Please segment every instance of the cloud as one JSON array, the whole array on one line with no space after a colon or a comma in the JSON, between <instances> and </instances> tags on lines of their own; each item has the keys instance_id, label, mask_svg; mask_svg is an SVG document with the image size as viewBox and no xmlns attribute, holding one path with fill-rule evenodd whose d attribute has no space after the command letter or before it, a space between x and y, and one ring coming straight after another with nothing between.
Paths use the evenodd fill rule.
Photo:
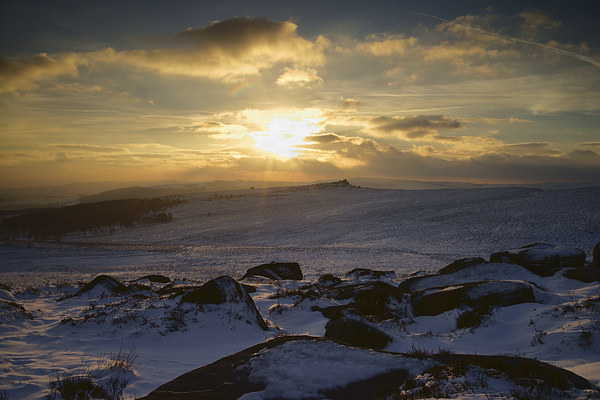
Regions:
<instances>
[{"instance_id":1,"label":"cloud","mask_svg":"<svg viewBox=\"0 0 600 400\"><path fill-rule=\"evenodd\" d=\"M507 144L499 147L498 151L505 152L510 154L529 155L558 155L563 154L557 150L552 148L552 144L548 142L531 142L527 143Z\"/></svg>"},{"instance_id":2,"label":"cloud","mask_svg":"<svg viewBox=\"0 0 600 400\"><path fill-rule=\"evenodd\" d=\"M297 32L297 25L289 21L275 21L262 18L238 17L231 19L214 22L202 28L189 28L175 35L165 43L169 46L151 50L138 50L124 51L114 54L118 60L143 68L153 70L166 75L178 75L207 78L225 81L236 81L245 77L259 74L261 70L272 67L279 63L292 64L298 70L311 71L307 68L321 65L325 62L324 50L329 44L328 40L320 35L314 42L300 37Z\"/></svg>"},{"instance_id":3,"label":"cloud","mask_svg":"<svg viewBox=\"0 0 600 400\"><path fill-rule=\"evenodd\" d=\"M325 133L327 134L311 135L307 136L303 139L307 142L326 143L336 142L341 140L341 137L336 134L330 133Z\"/></svg>"},{"instance_id":4,"label":"cloud","mask_svg":"<svg viewBox=\"0 0 600 400\"><path fill-rule=\"evenodd\" d=\"M426 136L436 134L438 130L442 129L447 130L460 128L461 124L457 120L448 118L440 115L419 115L417 116L393 117L375 117L370 122L372 128L368 131L373 133L377 136L396 135L406 139L417 139Z\"/></svg>"},{"instance_id":5,"label":"cloud","mask_svg":"<svg viewBox=\"0 0 600 400\"><path fill-rule=\"evenodd\" d=\"M216 22L200 28L189 28L170 37L155 43L155 48L117 51L111 48L91 52L65 53L50 56L44 53L18 59L0 58L0 93L32 90L36 88L36 82L62 76L76 76L81 65L122 64L157 72L164 75L174 75L207 78L219 81L234 82L281 64L287 64L278 82L282 85L307 85L323 82L314 68L323 65L325 61L324 50L331 44L325 37L319 36L313 42L298 35L296 23L288 21L275 21L262 18L239 17Z\"/></svg>"},{"instance_id":6,"label":"cloud","mask_svg":"<svg viewBox=\"0 0 600 400\"><path fill-rule=\"evenodd\" d=\"M367 37L367 41L357 43L356 48L359 51L367 53L375 56L382 57L397 55L402 56L406 54L407 50L418 42L418 39L414 37L406 38L402 35L387 35L383 36L371 35Z\"/></svg>"},{"instance_id":7,"label":"cloud","mask_svg":"<svg viewBox=\"0 0 600 400\"><path fill-rule=\"evenodd\" d=\"M600 149L600 142L584 142L586 143L581 143L580 146L585 147L597 148Z\"/></svg>"},{"instance_id":8,"label":"cloud","mask_svg":"<svg viewBox=\"0 0 600 400\"><path fill-rule=\"evenodd\" d=\"M564 24L560 21L554 20L547 14L539 10L527 10L519 13L519 17L523 19L521 26L522 31L529 33L534 33L540 31L540 30L544 31L557 30Z\"/></svg>"},{"instance_id":9,"label":"cloud","mask_svg":"<svg viewBox=\"0 0 600 400\"><path fill-rule=\"evenodd\" d=\"M41 53L33 56L14 59L0 57L0 93L9 92L15 92L34 89L38 80L54 78L61 76L76 76L80 65L87 64L87 60L79 55L74 53L67 53L52 57L44 53Z\"/></svg>"},{"instance_id":10,"label":"cloud","mask_svg":"<svg viewBox=\"0 0 600 400\"><path fill-rule=\"evenodd\" d=\"M340 102L340 106L343 108L348 109L354 109L362 104L358 99L354 98L342 98Z\"/></svg>"},{"instance_id":11,"label":"cloud","mask_svg":"<svg viewBox=\"0 0 600 400\"><path fill-rule=\"evenodd\" d=\"M104 146L85 144L48 144L42 147L48 148L64 150L69 151L92 152L97 153L112 153L121 152L125 150L124 148L115 146Z\"/></svg>"},{"instance_id":12,"label":"cloud","mask_svg":"<svg viewBox=\"0 0 600 400\"><path fill-rule=\"evenodd\" d=\"M277 85L290 87L292 86L309 87L315 84L319 84L323 83L323 79L319 77L316 70L311 68L309 69L301 69L291 68L285 67L283 73L276 82Z\"/></svg>"}]
</instances>

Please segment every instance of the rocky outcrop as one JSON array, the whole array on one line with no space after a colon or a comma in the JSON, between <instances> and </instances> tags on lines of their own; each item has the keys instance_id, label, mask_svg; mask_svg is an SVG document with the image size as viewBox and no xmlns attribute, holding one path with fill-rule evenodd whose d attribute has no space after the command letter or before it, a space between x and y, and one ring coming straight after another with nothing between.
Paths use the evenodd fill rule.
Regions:
<instances>
[{"instance_id":1,"label":"rocky outcrop","mask_svg":"<svg viewBox=\"0 0 600 400\"><path fill-rule=\"evenodd\" d=\"M163 275L155 274L150 274L152 275L147 275L143 277L137 279L133 282L148 281L152 283L159 283L166 284L171 282L170 278Z\"/></svg>"},{"instance_id":2,"label":"rocky outcrop","mask_svg":"<svg viewBox=\"0 0 600 400\"><path fill-rule=\"evenodd\" d=\"M573 268L568 270L564 272L564 277L586 283L590 283L600 281L600 269L596 268Z\"/></svg>"},{"instance_id":3,"label":"rocky outcrop","mask_svg":"<svg viewBox=\"0 0 600 400\"><path fill-rule=\"evenodd\" d=\"M437 273L442 275L451 274L472 266L483 264L488 264L483 258L479 257L474 258L464 258L457 260L453 262L447 266L439 270Z\"/></svg>"},{"instance_id":4,"label":"rocky outcrop","mask_svg":"<svg viewBox=\"0 0 600 400\"><path fill-rule=\"evenodd\" d=\"M99 275L90 282L86 284L78 291L73 296L77 296L94 291L99 291L103 294L121 294L125 293L128 289L128 287L112 277L107 275Z\"/></svg>"},{"instance_id":5,"label":"rocky outcrop","mask_svg":"<svg viewBox=\"0 0 600 400\"><path fill-rule=\"evenodd\" d=\"M535 302L534 288L530 284L525 282L503 281L492 281L490 282L475 282L458 285L451 285L417 291L411 294L411 305L415 316L427 315L432 316L457 308L469 308L477 306L494 307L504 307L517 304Z\"/></svg>"},{"instance_id":6,"label":"rocky outcrop","mask_svg":"<svg viewBox=\"0 0 600 400\"><path fill-rule=\"evenodd\" d=\"M584 378L571 372L540 361L520 357L497 355L491 356L463 354L408 354L381 352L369 352L372 360L379 356L381 361L387 363L389 370L367 378L357 378L349 383L335 385L336 380L344 379L339 370L331 370L332 386L336 388L323 391L319 397L337 400L353 398L368 399L380 396L396 398L392 395L401 393L400 389L409 376L407 369L411 369L411 374L419 373L434 365L436 371L448 370L455 374L465 372L474 367L486 370L493 376L507 379L506 385L510 385L510 381L531 384L531 386L567 390L573 388L584 390L593 388L591 383ZM286 353L285 360L291 364L304 357L312 357L303 361L307 364L326 365L334 361L336 366L354 368L351 358L338 357L349 350L359 351L327 339L304 336L284 336L258 344L182 375L175 379L162 385L146 396L142 400L158 400L219 399L224 400L237 399L246 394L265 390L270 382L280 382L281 378L274 376L263 379L251 379L255 368L265 367L260 363L253 363L267 352L289 351L290 343L300 354L296 360L291 353ZM292 381L300 381L305 378L307 372L301 368L285 367L286 379ZM330 351L310 351L314 348L326 348L333 351L335 360L330 360ZM264 376L263 371L259 371L259 376ZM447 379L441 376L441 380Z\"/></svg>"},{"instance_id":7,"label":"rocky outcrop","mask_svg":"<svg viewBox=\"0 0 600 400\"><path fill-rule=\"evenodd\" d=\"M253 276L261 276L275 280L303 280L303 274L298 263L294 262L285 263L283 262L271 262L273 263L264 264L248 269L246 273L242 278L243 279Z\"/></svg>"},{"instance_id":8,"label":"rocky outcrop","mask_svg":"<svg viewBox=\"0 0 600 400\"><path fill-rule=\"evenodd\" d=\"M326 274L318 278L317 284L318 286L325 287L333 287L338 285L342 283L343 282L340 278L330 274Z\"/></svg>"},{"instance_id":9,"label":"rocky outcrop","mask_svg":"<svg viewBox=\"0 0 600 400\"><path fill-rule=\"evenodd\" d=\"M258 311L255 304L246 291L237 281L228 276L222 276L207 282L199 288L195 288L187 291L181 296L181 303L212 304L222 304L227 303L240 304L246 309L242 311L246 314L246 320L250 321L254 321L264 330L268 330L267 325Z\"/></svg>"},{"instance_id":10,"label":"rocky outcrop","mask_svg":"<svg viewBox=\"0 0 600 400\"><path fill-rule=\"evenodd\" d=\"M577 248L540 243L535 243L515 249L508 250L491 254L490 259L491 262L507 263L514 263L530 269L536 273L543 272L543 269L548 269L556 271L555 268L574 267L583 267L585 263L586 257L585 253L581 250Z\"/></svg>"},{"instance_id":11,"label":"rocky outcrop","mask_svg":"<svg viewBox=\"0 0 600 400\"><path fill-rule=\"evenodd\" d=\"M383 349L388 343L392 341L391 337L372 326L362 321L355 319L344 317L331 320L327 323L326 328L325 337L339 341L353 346L378 350Z\"/></svg>"},{"instance_id":12,"label":"rocky outcrop","mask_svg":"<svg viewBox=\"0 0 600 400\"><path fill-rule=\"evenodd\" d=\"M595 246L593 252L593 258L592 262L590 266L596 268L600 268L600 242L598 242Z\"/></svg>"},{"instance_id":13,"label":"rocky outcrop","mask_svg":"<svg viewBox=\"0 0 600 400\"><path fill-rule=\"evenodd\" d=\"M347 285L339 285L329 290L328 297L341 301L350 299L351 301L347 304L322 308L318 307L313 307L313 311L319 311L327 318L334 319L339 317L346 313L377 320L383 320L393 317L404 316L404 312L395 306L402 301L403 295L397 288L397 287L387 283L378 281L364 283Z\"/></svg>"},{"instance_id":14,"label":"rocky outcrop","mask_svg":"<svg viewBox=\"0 0 600 400\"><path fill-rule=\"evenodd\" d=\"M365 268L355 268L346 274L347 277L356 279L373 281L371 280L390 279L394 279L396 274L392 271L383 271L373 270Z\"/></svg>"}]
</instances>

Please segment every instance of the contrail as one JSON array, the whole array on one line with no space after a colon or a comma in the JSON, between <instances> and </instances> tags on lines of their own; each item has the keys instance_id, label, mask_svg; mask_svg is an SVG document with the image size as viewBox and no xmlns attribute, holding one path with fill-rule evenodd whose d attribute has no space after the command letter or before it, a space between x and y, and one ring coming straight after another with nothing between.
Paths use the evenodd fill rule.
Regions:
<instances>
[{"instance_id":1,"label":"contrail","mask_svg":"<svg viewBox=\"0 0 600 400\"><path fill-rule=\"evenodd\" d=\"M436 16L416 11L404 10L405 11L412 14L428 17L444 22L463 27L485 34L502 39L518 43L521 43L540 47L548 51L567 56L572 57L591 64L597 67L600 67L600 60L574 52L554 47L540 43L534 41L516 38L492 32L479 28L467 25L465 25Z\"/></svg>"}]
</instances>

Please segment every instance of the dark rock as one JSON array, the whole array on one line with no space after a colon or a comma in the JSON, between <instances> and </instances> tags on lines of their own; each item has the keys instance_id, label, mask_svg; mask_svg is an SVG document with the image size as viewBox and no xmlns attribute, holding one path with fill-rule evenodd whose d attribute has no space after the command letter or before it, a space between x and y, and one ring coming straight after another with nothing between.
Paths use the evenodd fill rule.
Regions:
<instances>
[{"instance_id":1,"label":"dark rock","mask_svg":"<svg viewBox=\"0 0 600 400\"><path fill-rule=\"evenodd\" d=\"M401 282L398 286L398 290L403 293L411 293L416 291L450 285L461 285L465 283L488 281L497 281L507 279L513 279L518 276L525 280L529 280L527 276L531 271L524 267L516 264L480 262L467 262L456 268L452 267L455 271L451 273L441 274L432 274L412 277Z\"/></svg>"},{"instance_id":2,"label":"dark rock","mask_svg":"<svg viewBox=\"0 0 600 400\"><path fill-rule=\"evenodd\" d=\"M147 280L154 283L170 283L171 279L165 276L157 274L152 274L140 278L135 281Z\"/></svg>"},{"instance_id":3,"label":"dark rock","mask_svg":"<svg viewBox=\"0 0 600 400\"><path fill-rule=\"evenodd\" d=\"M258 356L266 350L274 349L289 342L303 341L307 343L317 341L329 341L328 339L305 336L284 336L258 344L210 364L186 373L154 390L143 399L148 400L237 399L246 394L263 390L267 386L263 383L250 381L250 366L253 358ZM437 368L445 366L456 374L467 370L469 366L478 366L483 369L496 371L495 376L503 375L516 382L527 380L536 385L543 384L563 390L574 387L582 390L593 389L592 384L588 380L569 371L536 360L519 357L499 355L439 354L401 354L413 360L422 359L431 359L438 363ZM323 397L334 399L364 399L393 396L393 388L399 388L406 379L403 358L399 358L399 366L393 371L360 381L356 381L344 387L333 389L323 393ZM323 362L328 362L326 353L321 355ZM299 375L307 372L299 370ZM389 357L389 353L385 352L385 357ZM335 379L335 371L331 378ZM296 371L290 370L290 375Z\"/></svg>"},{"instance_id":4,"label":"dark rock","mask_svg":"<svg viewBox=\"0 0 600 400\"><path fill-rule=\"evenodd\" d=\"M372 280L378 280L384 278L391 279L395 279L395 271L380 271L363 268L356 268L345 274L350 278L358 278Z\"/></svg>"},{"instance_id":5,"label":"dark rock","mask_svg":"<svg viewBox=\"0 0 600 400\"><path fill-rule=\"evenodd\" d=\"M404 369L399 369L390 372L384 373L368 379L352 383L342 388L338 388L324 392L326 399L333 400L362 399L379 399L386 398L399 388L409 377L408 372Z\"/></svg>"},{"instance_id":6,"label":"dark rock","mask_svg":"<svg viewBox=\"0 0 600 400\"><path fill-rule=\"evenodd\" d=\"M565 278L581 281L579 282L590 283L600 281L600 269L596 268L574 268L572 269L568 269L564 274Z\"/></svg>"},{"instance_id":7,"label":"dark rock","mask_svg":"<svg viewBox=\"0 0 600 400\"><path fill-rule=\"evenodd\" d=\"M264 384L247 382L249 372L244 372L242 366L248 363L256 354L265 349L270 349L290 341L308 339L306 337L289 336L291 337L280 337L248 348L237 353L223 358L213 363L186 373L171 381L162 385L143 398L143 400L191 400L195 399L222 400L237 399L247 393L259 391L265 388Z\"/></svg>"},{"instance_id":8,"label":"dark rock","mask_svg":"<svg viewBox=\"0 0 600 400\"><path fill-rule=\"evenodd\" d=\"M336 340L354 346L378 350L383 348L393 339L386 334L366 323L358 320L345 317L331 320L327 323L326 328L325 337Z\"/></svg>"},{"instance_id":9,"label":"dark rock","mask_svg":"<svg viewBox=\"0 0 600 400\"><path fill-rule=\"evenodd\" d=\"M245 292L249 294L257 292L257 290L255 286L245 284L241 284L242 288L246 291Z\"/></svg>"},{"instance_id":10,"label":"dark rock","mask_svg":"<svg viewBox=\"0 0 600 400\"><path fill-rule=\"evenodd\" d=\"M353 299L350 303L343 305L323 308L317 307L313 307L313 311L320 311L327 318L333 319L341 316L344 311L371 319L375 318L381 320L387 319L393 316L399 316L399 310L394 309L394 305L398 302L402 301L403 294L394 286L384 282L376 281L364 283L338 286L329 289L328 296L337 300L344 300ZM404 314L402 310L400 314Z\"/></svg>"},{"instance_id":11,"label":"dark rock","mask_svg":"<svg viewBox=\"0 0 600 400\"><path fill-rule=\"evenodd\" d=\"M238 303L245 305L248 313L248 320L254 319L257 324L264 330L268 330L267 325L258 311L253 301L248 294L237 281L228 276L221 276L205 283L201 287L186 291L181 297L181 303L211 304Z\"/></svg>"},{"instance_id":12,"label":"dark rock","mask_svg":"<svg viewBox=\"0 0 600 400\"><path fill-rule=\"evenodd\" d=\"M129 288L114 278L110 276L106 275L99 275L90 282L86 284L78 291L73 295L76 296L86 293L99 286L104 287L102 288L111 293L118 294L125 293Z\"/></svg>"},{"instance_id":13,"label":"dark rock","mask_svg":"<svg viewBox=\"0 0 600 400\"><path fill-rule=\"evenodd\" d=\"M536 381L541 381L548 385L562 390L566 390L573 387L584 390L592 388L592 384L586 379L570 371L536 360L522 357L502 355L483 355L461 354L435 354L424 356L447 366L456 365L460 366L469 365L478 366L484 369L497 371L498 375L503 374L516 381L521 381L525 379Z\"/></svg>"},{"instance_id":14,"label":"dark rock","mask_svg":"<svg viewBox=\"0 0 600 400\"><path fill-rule=\"evenodd\" d=\"M483 258L479 257L473 258L463 258L455 261L443 268L438 271L438 274L443 274L441 275L449 274L465 269L465 268L480 264L485 264L487 263Z\"/></svg>"},{"instance_id":15,"label":"dark rock","mask_svg":"<svg viewBox=\"0 0 600 400\"><path fill-rule=\"evenodd\" d=\"M327 274L320 277L317 282L317 285L324 287L331 287L336 286L342 283L342 280L338 277L336 277L330 274Z\"/></svg>"},{"instance_id":16,"label":"dark rock","mask_svg":"<svg viewBox=\"0 0 600 400\"><path fill-rule=\"evenodd\" d=\"M186 291L181 300L183 302L206 304L220 304L228 302L238 303L246 301L247 297L247 294L240 284L232 278L228 276L222 276L207 282L203 285L201 287Z\"/></svg>"},{"instance_id":17,"label":"dark rock","mask_svg":"<svg viewBox=\"0 0 600 400\"><path fill-rule=\"evenodd\" d=\"M490 262L513 263L523 266L527 268L532 267L583 267L585 262L586 256L582 250L576 248L540 243L536 243L515 249L494 253L490 256Z\"/></svg>"},{"instance_id":18,"label":"dark rock","mask_svg":"<svg viewBox=\"0 0 600 400\"><path fill-rule=\"evenodd\" d=\"M529 283L523 282L501 281L493 281L489 282L473 282L460 285L452 285L417 291L411 294L411 303L414 316L426 315L433 316L456 308L488 307L503 307L523 303L529 303L536 302L533 288Z\"/></svg>"},{"instance_id":19,"label":"dark rock","mask_svg":"<svg viewBox=\"0 0 600 400\"><path fill-rule=\"evenodd\" d=\"M289 263L273 262L272 263L264 264L248 269L246 273L242 278L243 279L252 276L261 276L276 280L303 280L303 274L298 263L294 262Z\"/></svg>"},{"instance_id":20,"label":"dark rock","mask_svg":"<svg viewBox=\"0 0 600 400\"><path fill-rule=\"evenodd\" d=\"M600 268L600 242L598 242L595 246L593 252L593 259L591 265L590 264L591 267Z\"/></svg>"}]
</instances>

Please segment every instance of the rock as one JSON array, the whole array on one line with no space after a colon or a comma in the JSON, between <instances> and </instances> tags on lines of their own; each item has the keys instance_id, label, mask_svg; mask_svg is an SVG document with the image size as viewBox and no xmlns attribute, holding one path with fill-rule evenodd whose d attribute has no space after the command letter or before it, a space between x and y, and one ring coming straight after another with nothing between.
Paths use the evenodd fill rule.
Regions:
<instances>
[{"instance_id":1,"label":"rock","mask_svg":"<svg viewBox=\"0 0 600 400\"><path fill-rule=\"evenodd\" d=\"M261 276L276 280L303 280L303 274L298 263L294 262L289 263L273 262L272 263L264 264L248 269L246 273L242 278L243 279L252 276Z\"/></svg>"},{"instance_id":2,"label":"rock","mask_svg":"<svg viewBox=\"0 0 600 400\"><path fill-rule=\"evenodd\" d=\"M344 387L331 390L324 392L325 398L330 400L365 399L379 399L386 398L397 390L399 386L408 379L409 375L405 368L396 370L381 374L371 378L352 383ZM394 398L392 395L388 398Z\"/></svg>"},{"instance_id":3,"label":"rock","mask_svg":"<svg viewBox=\"0 0 600 400\"><path fill-rule=\"evenodd\" d=\"M443 274L435 274L412 277L401 282L398 286L399 291L405 293L411 293L415 291L451 285L459 285L470 282L493 281L499 281L509 279L517 279L527 281L532 281L537 278L533 273L524 267L515 264L480 262L459 262L456 264L450 264L454 272Z\"/></svg>"},{"instance_id":4,"label":"rock","mask_svg":"<svg viewBox=\"0 0 600 400\"><path fill-rule=\"evenodd\" d=\"M330 375L319 378L331 381L333 388L322 392L317 398L340 399L367 399L383 397L397 398L393 394L401 394L398 390L406 380L408 370L414 376L432 367L432 361L436 362L436 370L444 368L458 377L464 376L474 366L491 371L491 376L506 379L498 390L513 387L517 382L534 386L545 385L542 389L553 388L564 390L575 388L583 390L592 389L593 385L588 380L569 371L536 360L519 357L499 355L441 354L403 354L353 349L357 351L368 352L371 360L377 357L391 367L389 371L367 378L358 376L348 384L343 375L344 369L358 367L351 358L339 356L348 353L348 347L327 339L304 336L283 336L256 345L186 373L171 381L162 385L143 398L144 400L237 399L247 394L263 398L266 393L257 393L272 385L290 385L290 390L299 390L292 382L302 382L311 376L310 371L295 367L300 360L306 365L331 365L339 368L330 370ZM257 372L264 378L264 364L259 358L269 354L283 354L283 364L280 369L285 375L272 375L267 378L253 379L252 375ZM498 391L489 394L495 398L502 393ZM443 375L439 383L448 384ZM391 364L390 358L394 358L397 364ZM335 384L343 379L344 384ZM276 368L272 373L278 373Z\"/></svg>"},{"instance_id":5,"label":"rock","mask_svg":"<svg viewBox=\"0 0 600 400\"><path fill-rule=\"evenodd\" d=\"M384 348L392 339L386 334L362 321L345 317L332 320L327 323L326 328L325 337L336 340L354 346L378 350Z\"/></svg>"},{"instance_id":6,"label":"rock","mask_svg":"<svg viewBox=\"0 0 600 400\"><path fill-rule=\"evenodd\" d=\"M483 258L479 257L473 258L463 258L455 261L443 268L438 271L438 274L443 274L441 275L450 274L459 271L468 267L481 264L485 264L487 263Z\"/></svg>"},{"instance_id":7,"label":"rock","mask_svg":"<svg viewBox=\"0 0 600 400\"><path fill-rule=\"evenodd\" d=\"M403 294L394 286L384 282L376 281L367 283L339 286L332 289L330 295L337 300L342 300L353 299L348 304L323 308L313 307L313 311L319 311L327 318L334 319L342 315L344 311L364 317L373 318L384 320L396 316L404 316L404 310L398 310L393 306L402 301Z\"/></svg>"},{"instance_id":8,"label":"rock","mask_svg":"<svg viewBox=\"0 0 600 400\"><path fill-rule=\"evenodd\" d=\"M103 293L120 294L125 293L129 288L112 277L107 275L99 275L90 282L86 284L78 291L73 295L76 296L89 292L93 289L100 288Z\"/></svg>"},{"instance_id":9,"label":"rock","mask_svg":"<svg viewBox=\"0 0 600 400\"><path fill-rule=\"evenodd\" d=\"M212 304L221 304L226 303L241 304L245 308L244 312L249 322L253 320L264 330L268 330L267 325L258 311L255 304L251 298L241 285L235 280L228 276L221 276L205 283L201 287L186 291L181 297L181 303Z\"/></svg>"},{"instance_id":10,"label":"rock","mask_svg":"<svg viewBox=\"0 0 600 400\"><path fill-rule=\"evenodd\" d=\"M336 286L342 283L341 279L330 274L327 274L320 277L317 282L317 285L324 287L331 287Z\"/></svg>"},{"instance_id":11,"label":"rock","mask_svg":"<svg viewBox=\"0 0 600 400\"><path fill-rule=\"evenodd\" d=\"M345 275L350 278L370 280L379 280L384 278L391 279L395 279L395 272L391 271L380 271L363 268L355 268Z\"/></svg>"},{"instance_id":12,"label":"rock","mask_svg":"<svg viewBox=\"0 0 600 400\"><path fill-rule=\"evenodd\" d=\"M411 294L411 303L414 315L419 316L423 315L432 316L457 308L469 308L477 306L496 307L503 307L523 303L531 303L536 302L533 288L529 283L509 281L493 281L489 282L474 282L458 285L451 285L418 291Z\"/></svg>"},{"instance_id":13,"label":"rock","mask_svg":"<svg viewBox=\"0 0 600 400\"><path fill-rule=\"evenodd\" d=\"M555 267L583 267L585 262L586 256L582 250L576 248L540 243L535 243L517 249L513 249L492 254L490 257L490 262L513 263L523 266L527 268L534 267L550 268Z\"/></svg>"},{"instance_id":14,"label":"rock","mask_svg":"<svg viewBox=\"0 0 600 400\"><path fill-rule=\"evenodd\" d=\"M590 266L592 267L599 268L600 268L600 242L598 242L595 246L593 252L593 260Z\"/></svg>"},{"instance_id":15,"label":"rock","mask_svg":"<svg viewBox=\"0 0 600 400\"><path fill-rule=\"evenodd\" d=\"M136 282L144 280L148 280L149 282L156 283L162 283L166 284L171 282L171 279L165 276L156 274L152 274L140 278L135 281Z\"/></svg>"},{"instance_id":16,"label":"rock","mask_svg":"<svg viewBox=\"0 0 600 400\"><path fill-rule=\"evenodd\" d=\"M596 281L600 281L600 269L596 268L575 268L565 271L564 276L569 279L577 280L581 282L587 283L591 283Z\"/></svg>"},{"instance_id":17,"label":"rock","mask_svg":"<svg viewBox=\"0 0 600 400\"><path fill-rule=\"evenodd\" d=\"M200 287L185 292L182 297L181 301L184 302L204 304L220 304L228 302L238 303L246 301L247 295L246 291L242 288L240 284L232 278L228 276L223 276L210 280Z\"/></svg>"}]
</instances>

